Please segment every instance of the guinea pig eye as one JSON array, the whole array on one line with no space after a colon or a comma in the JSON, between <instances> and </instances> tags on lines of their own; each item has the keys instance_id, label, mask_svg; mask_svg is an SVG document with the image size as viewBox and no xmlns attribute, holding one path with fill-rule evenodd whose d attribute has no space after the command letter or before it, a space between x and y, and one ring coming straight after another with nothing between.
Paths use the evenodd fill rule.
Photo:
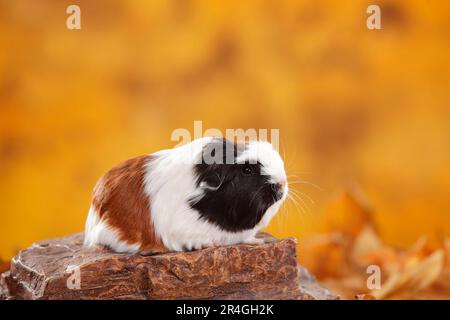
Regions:
<instances>
[{"instance_id":1,"label":"guinea pig eye","mask_svg":"<svg viewBox=\"0 0 450 320\"><path fill-rule=\"evenodd\" d=\"M242 169L242 171L243 175L248 176L252 174L253 172L253 171L252 167L251 167L247 165L245 165Z\"/></svg>"}]
</instances>

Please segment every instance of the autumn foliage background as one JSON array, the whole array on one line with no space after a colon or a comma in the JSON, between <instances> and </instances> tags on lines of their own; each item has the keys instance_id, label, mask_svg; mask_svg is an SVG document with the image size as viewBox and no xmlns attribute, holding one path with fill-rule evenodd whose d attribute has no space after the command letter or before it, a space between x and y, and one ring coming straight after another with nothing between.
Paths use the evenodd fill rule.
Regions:
<instances>
[{"instance_id":1,"label":"autumn foliage background","mask_svg":"<svg viewBox=\"0 0 450 320\"><path fill-rule=\"evenodd\" d=\"M299 260L313 271L320 280L345 297L369 293L361 298L447 298L450 291L449 260L450 212L450 85L450 4L447 0L358 1L120 1L0 0L0 204L0 257L5 261L37 240L82 231L92 191L98 177L113 165L127 158L176 145L169 137L175 128L193 129L193 120L203 120L203 128L280 128L281 146L292 185L298 196L288 203L267 230L279 237L293 236L299 238ZM366 285L366 268L370 263L382 266L384 292L368 292ZM371 31L366 28L366 9L369 4L379 4L382 11L382 30ZM82 30L66 29L66 9L71 3L81 6Z\"/></svg>"}]
</instances>

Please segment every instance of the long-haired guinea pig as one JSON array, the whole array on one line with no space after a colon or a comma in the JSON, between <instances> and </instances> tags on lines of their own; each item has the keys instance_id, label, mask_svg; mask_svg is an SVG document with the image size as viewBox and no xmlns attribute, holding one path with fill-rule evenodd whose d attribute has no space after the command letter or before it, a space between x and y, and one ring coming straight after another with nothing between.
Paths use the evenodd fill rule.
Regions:
<instances>
[{"instance_id":1,"label":"long-haired guinea pig","mask_svg":"<svg viewBox=\"0 0 450 320\"><path fill-rule=\"evenodd\" d=\"M208 137L199 139L185 145L128 160L108 171L96 184L90 209L85 228L85 245L90 246L98 244L107 246L118 252L149 254L171 251L181 251L197 249L215 245L242 243L262 243L261 239L255 238L255 234L269 223L287 196L288 186L283 160L270 143L261 141L253 141L245 143L233 142L225 139Z\"/></svg>"}]
</instances>

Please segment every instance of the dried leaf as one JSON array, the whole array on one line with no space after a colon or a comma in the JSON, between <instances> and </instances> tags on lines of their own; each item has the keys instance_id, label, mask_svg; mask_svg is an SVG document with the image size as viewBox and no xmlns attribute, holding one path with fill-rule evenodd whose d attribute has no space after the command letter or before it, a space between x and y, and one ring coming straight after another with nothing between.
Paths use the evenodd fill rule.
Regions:
<instances>
[{"instance_id":1,"label":"dried leaf","mask_svg":"<svg viewBox=\"0 0 450 320\"><path fill-rule=\"evenodd\" d=\"M349 187L332 201L331 201L324 214L324 226L325 232L340 232L355 238L362 230L362 229L368 225L374 225L372 216L373 212L365 196L357 185L353 185Z\"/></svg>"},{"instance_id":2,"label":"dried leaf","mask_svg":"<svg viewBox=\"0 0 450 320\"><path fill-rule=\"evenodd\" d=\"M376 300L376 299L373 295L369 294L358 294L354 297L358 300Z\"/></svg>"},{"instance_id":3,"label":"dried leaf","mask_svg":"<svg viewBox=\"0 0 450 320\"><path fill-rule=\"evenodd\" d=\"M392 274L383 284L381 290L373 290L371 294L377 299L381 299L395 296L396 295L410 295L419 290L425 288L433 283L439 276L443 270L444 262L444 254L443 250L438 250L415 265L410 264L406 266L405 270Z\"/></svg>"},{"instance_id":4,"label":"dried leaf","mask_svg":"<svg viewBox=\"0 0 450 320\"><path fill-rule=\"evenodd\" d=\"M317 278L322 279L329 277L340 277L349 273L349 265L347 257L348 255L349 241L343 235L336 233L312 237L301 242L301 248L299 254L300 261L311 271L315 274Z\"/></svg>"},{"instance_id":5,"label":"dried leaf","mask_svg":"<svg viewBox=\"0 0 450 320\"><path fill-rule=\"evenodd\" d=\"M352 255L356 256L356 257L365 255L371 252L380 250L380 249L384 248L384 245L372 226L368 225L363 228L363 229L356 238L353 247L352 251Z\"/></svg>"},{"instance_id":6,"label":"dried leaf","mask_svg":"<svg viewBox=\"0 0 450 320\"><path fill-rule=\"evenodd\" d=\"M403 268L408 268L408 266L414 266L426 257L430 255L435 251L429 246L428 239L426 236L423 236L407 251L404 260L403 264Z\"/></svg>"},{"instance_id":7,"label":"dried leaf","mask_svg":"<svg viewBox=\"0 0 450 320\"><path fill-rule=\"evenodd\" d=\"M351 254L351 258L354 265L360 268L364 267L365 268L369 265L376 265L383 269L384 272L390 273L398 269L400 259L400 255L393 249L384 244L379 237L372 226L368 225L362 231L356 238L354 242Z\"/></svg>"},{"instance_id":8,"label":"dried leaf","mask_svg":"<svg viewBox=\"0 0 450 320\"><path fill-rule=\"evenodd\" d=\"M446 267L447 265L450 269L450 238L446 238L448 239L445 239L443 247L444 247L446 258Z\"/></svg>"}]
</instances>

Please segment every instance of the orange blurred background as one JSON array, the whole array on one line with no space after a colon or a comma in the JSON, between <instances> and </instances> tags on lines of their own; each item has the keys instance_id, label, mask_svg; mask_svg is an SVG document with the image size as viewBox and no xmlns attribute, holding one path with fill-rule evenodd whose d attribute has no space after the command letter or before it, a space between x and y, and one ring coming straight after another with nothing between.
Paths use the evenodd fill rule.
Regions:
<instances>
[{"instance_id":1,"label":"orange blurred background","mask_svg":"<svg viewBox=\"0 0 450 320\"><path fill-rule=\"evenodd\" d=\"M352 221L352 215L335 216L332 221L324 214L343 190L356 187L364 193L374 211L373 217L381 237L388 245L407 247L424 234L435 242L450 234L450 84L450 2L418 0L398 1L170 1L122 1L0 0L0 168L0 257L6 260L36 240L82 231L93 188L97 178L113 165L130 157L174 146L170 138L173 129L186 128L192 132L194 119L203 121L203 128L279 128L282 154L293 179L310 182L292 185L303 197L304 204L287 203L268 230L278 237L294 236L300 239L322 232L345 219ZM382 31L366 29L366 6L376 2L382 9ZM66 9L71 3L81 6L81 30L68 30Z\"/></svg>"}]
</instances>

